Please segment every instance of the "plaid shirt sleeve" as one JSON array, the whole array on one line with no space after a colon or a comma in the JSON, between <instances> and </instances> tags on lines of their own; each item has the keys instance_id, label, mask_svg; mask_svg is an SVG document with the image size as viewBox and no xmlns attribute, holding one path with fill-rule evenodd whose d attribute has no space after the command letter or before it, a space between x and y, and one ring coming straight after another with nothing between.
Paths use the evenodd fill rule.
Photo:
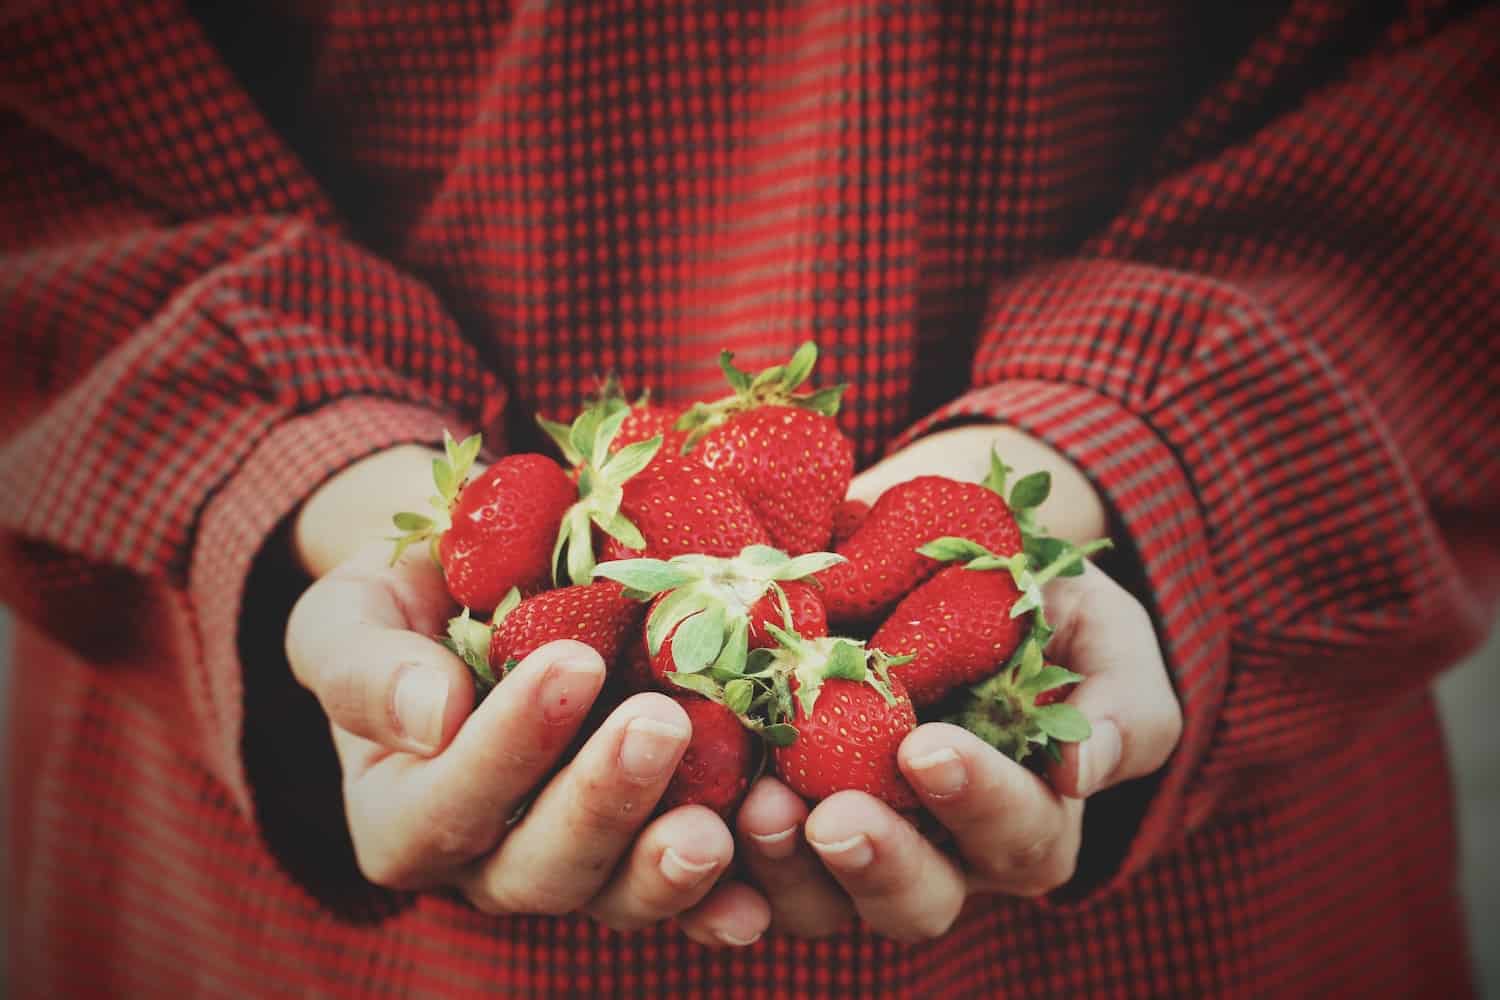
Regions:
<instances>
[{"instance_id":1,"label":"plaid shirt sleeve","mask_svg":"<svg viewBox=\"0 0 1500 1000\"><path fill-rule=\"evenodd\" d=\"M1496 582L1478 569L1493 546L1500 489L1500 403L1493 291L1499 278L1494 209L1500 174L1491 132L1473 126L1492 106L1500 21L1494 8L1427 38L1393 32L1335 79L1295 91L1309 61L1336 42L1311 21L1259 41L1231 75L1170 136L1152 174L1115 221L1077 257L1035 268L992 289L969 392L923 421L913 435L959 419L996 418L1034 433L1070 455L1107 498L1138 556L1185 716L1185 733L1114 881L1176 845L1235 795L1236 781L1320 754L1431 678L1484 635L1491 620ZM1267 122L1252 114L1279 100L1288 110Z\"/></svg>"},{"instance_id":2,"label":"plaid shirt sleeve","mask_svg":"<svg viewBox=\"0 0 1500 1000\"><path fill-rule=\"evenodd\" d=\"M4 599L67 644L109 632L108 648L86 650L96 664L132 659L153 629L174 644L145 674L121 670L121 683L171 727L248 804L239 761L240 673L234 642L243 582L255 554L275 524L326 476L362 455L399 442L436 440L443 428L493 423L506 398L429 288L342 238L320 196L282 147L267 141L256 112L184 20L154 32L116 24L131 46L160 46L164 53L136 52L63 16L9 24L4 56L9 111L0 121L0 144L18 160L0 179L0 341L8 358L0 449L0 528L7 551L0 582ZM200 58L196 69L161 78L108 71L111 59L163 65ZM51 55L48 73L26 64ZM84 608L95 628L79 627ZM107 116L98 89L108 86Z\"/></svg>"}]
</instances>

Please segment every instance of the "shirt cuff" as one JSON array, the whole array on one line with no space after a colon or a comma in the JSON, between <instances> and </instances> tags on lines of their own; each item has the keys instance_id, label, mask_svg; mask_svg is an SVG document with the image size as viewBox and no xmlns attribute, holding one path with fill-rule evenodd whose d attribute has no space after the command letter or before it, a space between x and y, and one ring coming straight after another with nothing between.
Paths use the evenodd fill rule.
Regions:
<instances>
[{"instance_id":1,"label":"shirt cuff","mask_svg":"<svg viewBox=\"0 0 1500 1000\"><path fill-rule=\"evenodd\" d=\"M377 451L400 444L439 442L445 425L458 435L460 423L419 406L376 398L362 397L342 400L285 420L264 437L202 512L188 577L188 588L201 643L200 671L190 679L189 698L198 705L195 714L206 728L200 741L208 765L224 780L237 805L248 814L253 814L252 796L241 755L244 684L239 653L240 625L247 596L245 586L255 559L281 522L314 490L342 468Z\"/></svg>"},{"instance_id":2,"label":"shirt cuff","mask_svg":"<svg viewBox=\"0 0 1500 1000\"><path fill-rule=\"evenodd\" d=\"M1093 798L1086 813L1084 857L1080 859L1079 878L1050 902L1060 904L1095 898L1130 878L1204 822L1215 806L1214 790L1193 781L1198 763L1204 759L1226 690L1229 629L1210 555L1204 518L1188 476L1170 447L1143 418L1093 390L1071 384L1029 380L1014 380L970 391L913 426L896 446L943 427L980 419L1009 424L1041 440L1068 457L1088 477L1111 510L1117 529L1116 544L1134 551L1141 598L1152 615L1185 721L1181 741L1162 771L1151 778L1125 784ZM1132 824L1109 823L1103 832L1094 821L1131 813L1128 798L1143 800ZM1129 844L1090 844L1089 832L1121 840ZM1090 865L1088 857L1108 859Z\"/></svg>"}]
</instances>

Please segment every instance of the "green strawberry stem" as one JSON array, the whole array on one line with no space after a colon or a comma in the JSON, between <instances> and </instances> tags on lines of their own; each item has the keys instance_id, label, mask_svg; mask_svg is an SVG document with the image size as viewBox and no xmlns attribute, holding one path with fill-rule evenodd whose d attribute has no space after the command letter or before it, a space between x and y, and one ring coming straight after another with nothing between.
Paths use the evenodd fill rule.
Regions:
<instances>
[{"instance_id":1,"label":"green strawberry stem","mask_svg":"<svg viewBox=\"0 0 1500 1000\"><path fill-rule=\"evenodd\" d=\"M538 417L538 423L560 449L566 461L578 468L579 500L564 515L552 555L553 581L559 583L558 567L566 565L568 579L575 584L585 584L592 578L595 562L592 530L595 526L628 547L640 550L647 546L638 528L620 512L624 484L648 465L662 446L662 435L627 445L611 455L610 446L631 409L622 399L606 397L581 412L571 425L564 425Z\"/></svg>"},{"instance_id":2,"label":"green strawberry stem","mask_svg":"<svg viewBox=\"0 0 1500 1000\"><path fill-rule=\"evenodd\" d=\"M666 560L644 559L615 560L594 567L593 578L610 578L626 588L626 595L643 601L666 593L647 618L646 633L649 653L654 657L671 634L674 669L677 674L696 674L710 668L722 680L738 677L747 663L749 610L770 591L777 591L784 620L790 627L790 611L779 583L802 580L845 560L842 556L822 551L793 557L767 545L749 545L731 559L690 554Z\"/></svg>"},{"instance_id":3,"label":"green strawberry stem","mask_svg":"<svg viewBox=\"0 0 1500 1000\"><path fill-rule=\"evenodd\" d=\"M798 407L831 417L837 414L846 383L810 392L797 391L811 374L819 354L813 340L802 343L787 363L770 367L753 376L733 364L733 353L727 350L720 353L720 368L733 391L731 395L715 401L694 403L677 421L675 429L689 432L682 450L687 452L710 431L726 422L734 414L761 406L774 405Z\"/></svg>"},{"instance_id":4,"label":"green strawberry stem","mask_svg":"<svg viewBox=\"0 0 1500 1000\"><path fill-rule=\"evenodd\" d=\"M482 698L503 679L504 673L497 677L489 661L489 650L493 629L492 625L473 619L465 607L460 614L449 620L446 638L441 640L443 645L458 656L467 664L474 676L477 695ZM519 591L512 588L516 601L512 603L508 595L505 603L512 607L519 602Z\"/></svg>"},{"instance_id":5,"label":"green strawberry stem","mask_svg":"<svg viewBox=\"0 0 1500 1000\"><path fill-rule=\"evenodd\" d=\"M386 539L396 543L390 565L395 564L411 545L424 541L429 544L433 562L438 563L437 540L451 525L451 508L469 477L482 446L482 437L477 433L458 443L445 428L443 434L444 456L432 461L433 478L438 492L428 501L435 511L432 516L408 512L397 513L392 518L394 525L402 534Z\"/></svg>"}]
</instances>

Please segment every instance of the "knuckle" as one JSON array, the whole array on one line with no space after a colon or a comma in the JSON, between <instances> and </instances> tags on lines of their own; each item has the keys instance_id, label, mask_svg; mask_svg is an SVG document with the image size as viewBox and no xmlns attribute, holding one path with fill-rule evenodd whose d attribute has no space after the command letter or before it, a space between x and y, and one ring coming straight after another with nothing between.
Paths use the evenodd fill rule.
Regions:
<instances>
[{"instance_id":1,"label":"knuckle","mask_svg":"<svg viewBox=\"0 0 1500 1000\"><path fill-rule=\"evenodd\" d=\"M1060 888L1071 881L1076 871L1076 858L1056 851L1051 857L1035 868L1025 872L1019 881L1014 894L1029 898L1039 898Z\"/></svg>"},{"instance_id":2,"label":"knuckle","mask_svg":"<svg viewBox=\"0 0 1500 1000\"><path fill-rule=\"evenodd\" d=\"M353 837L356 863L361 874L371 883L382 888L397 890L408 888L412 884L414 873L410 865L402 860L392 851L371 845L364 838Z\"/></svg>"},{"instance_id":3,"label":"knuckle","mask_svg":"<svg viewBox=\"0 0 1500 1000\"><path fill-rule=\"evenodd\" d=\"M494 905L498 905L502 912L531 915L552 916L562 916L577 910L582 902L577 893L545 876L533 872L522 882L513 882L507 878L489 888Z\"/></svg>"},{"instance_id":4,"label":"knuckle","mask_svg":"<svg viewBox=\"0 0 1500 1000\"><path fill-rule=\"evenodd\" d=\"M502 773L517 774L530 774L538 772L548 763L549 759L541 745L533 742L512 741L498 749L497 758Z\"/></svg>"},{"instance_id":5,"label":"knuckle","mask_svg":"<svg viewBox=\"0 0 1500 1000\"><path fill-rule=\"evenodd\" d=\"M471 887L464 887L463 893L468 902L477 910L489 916L504 916L510 912L491 894L484 890Z\"/></svg>"},{"instance_id":6,"label":"knuckle","mask_svg":"<svg viewBox=\"0 0 1500 1000\"><path fill-rule=\"evenodd\" d=\"M583 781L578 786L572 803L580 825L586 829L606 835L626 835L633 832L641 823L643 811L635 796L606 781L594 779Z\"/></svg>"},{"instance_id":7,"label":"knuckle","mask_svg":"<svg viewBox=\"0 0 1500 1000\"><path fill-rule=\"evenodd\" d=\"M956 919L957 911L950 913L941 912L921 915L898 937L905 943L920 943L934 940L946 934Z\"/></svg>"},{"instance_id":8,"label":"knuckle","mask_svg":"<svg viewBox=\"0 0 1500 1000\"><path fill-rule=\"evenodd\" d=\"M584 911L589 917L606 928L619 933L629 933L643 929L660 919L612 905L586 907Z\"/></svg>"},{"instance_id":9,"label":"knuckle","mask_svg":"<svg viewBox=\"0 0 1500 1000\"><path fill-rule=\"evenodd\" d=\"M1029 873L1047 866L1050 862L1055 851L1055 839L1050 835L1045 835L1025 842L1020 846L1011 849L1004 858L1003 866L1013 872Z\"/></svg>"},{"instance_id":10,"label":"knuckle","mask_svg":"<svg viewBox=\"0 0 1500 1000\"><path fill-rule=\"evenodd\" d=\"M466 815L460 812L445 811L436 815L425 825L419 849L420 853L439 859L445 863L455 863L469 860L491 847L496 836L493 821L473 815Z\"/></svg>"}]
</instances>

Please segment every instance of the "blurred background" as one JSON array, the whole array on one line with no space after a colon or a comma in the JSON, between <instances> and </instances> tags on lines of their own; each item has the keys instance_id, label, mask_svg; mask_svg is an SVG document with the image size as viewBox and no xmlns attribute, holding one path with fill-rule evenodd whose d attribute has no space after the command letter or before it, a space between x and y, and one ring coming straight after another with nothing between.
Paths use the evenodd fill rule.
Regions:
<instances>
[{"instance_id":1,"label":"blurred background","mask_svg":"<svg viewBox=\"0 0 1500 1000\"><path fill-rule=\"evenodd\" d=\"M1480 996L1500 999L1500 852L1493 847L1500 838L1500 699L1500 627L1495 628L1481 651L1443 676L1436 687L1455 770L1454 779L1458 795L1464 895L1469 915L1469 930ZM0 606L0 706L8 703L11 664L10 621L8 612ZM0 909L0 930L15 916ZM0 996L4 996L4 968L0 965ZM0 756L0 773L6 773L7 762ZM8 741L0 740L0 755L4 753ZM0 837L8 825L0 821Z\"/></svg>"}]
</instances>

